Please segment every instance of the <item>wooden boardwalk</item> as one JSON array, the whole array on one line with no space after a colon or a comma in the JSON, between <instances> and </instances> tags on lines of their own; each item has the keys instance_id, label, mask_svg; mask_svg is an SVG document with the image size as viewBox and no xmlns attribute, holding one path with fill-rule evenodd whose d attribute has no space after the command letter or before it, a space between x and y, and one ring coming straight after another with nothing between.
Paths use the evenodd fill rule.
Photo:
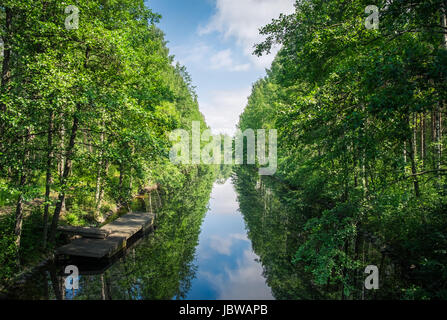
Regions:
<instances>
[{"instance_id":1,"label":"wooden boardwalk","mask_svg":"<svg viewBox=\"0 0 447 320\"><path fill-rule=\"evenodd\" d=\"M60 247L56 250L56 256L69 256L93 258L101 259L102 258L109 258L123 249L127 247L127 240L140 231L146 231L152 228L154 224L155 215L151 213L129 213L111 223L106 225L99 229L105 231L108 235L105 239L84 238L79 238L64 246Z\"/></svg>"}]
</instances>

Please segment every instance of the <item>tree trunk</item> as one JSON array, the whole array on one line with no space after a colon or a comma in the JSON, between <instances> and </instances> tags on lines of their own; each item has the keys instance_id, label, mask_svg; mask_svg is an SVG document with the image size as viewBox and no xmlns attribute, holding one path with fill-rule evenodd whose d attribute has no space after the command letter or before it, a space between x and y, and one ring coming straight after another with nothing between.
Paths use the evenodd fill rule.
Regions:
<instances>
[{"instance_id":1,"label":"tree trunk","mask_svg":"<svg viewBox=\"0 0 447 320\"><path fill-rule=\"evenodd\" d=\"M24 199L23 194L24 190L23 190L26 184L27 176L27 170L29 154L27 147L29 137L23 140L23 149L24 147L23 153L21 174L18 188L20 191L17 202L16 206L15 219L15 227L14 231L16 248L17 252L17 264L20 265L20 261L19 252L21 243L21 239L23 220L23 205ZM27 137L29 134L29 128L27 131Z\"/></svg>"},{"instance_id":2,"label":"tree trunk","mask_svg":"<svg viewBox=\"0 0 447 320\"><path fill-rule=\"evenodd\" d=\"M148 195L149 201L150 213L153 213L152 201L151 196L151 192L149 192Z\"/></svg>"},{"instance_id":3,"label":"tree trunk","mask_svg":"<svg viewBox=\"0 0 447 320\"><path fill-rule=\"evenodd\" d=\"M12 20L13 14L11 8L5 7L5 19L4 36L2 37L3 43L3 56L1 80L1 84L2 90L6 90L10 79L11 47L12 25ZM0 103L0 110L4 113L6 110L6 106L4 103Z\"/></svg>"},{"instance_id":4,"label":"tree trunk","mask_svg":"<svg viewBox=\"0 0 447 320\"><path fill-rule=\"evenodd\" d=\"M436 169L439 170L441 169L442 153L442 107L442 103L439 103L438 108L436 112L436 160Z\"/></svg>"},{"instance_id":5,"label":"tree trunk","mask_svg":"<svg viewBox=\"0 0 447 320\"><path fill-rule=\"evenodd\" d=\"M407 161L407 146L405 141L404 144L404 151L403 149L404 163L406 167Z\"/></svg>"},{"instance_id":6,"label":"tree trunk","mask_svg":"<svg viewBox=\"0 0 447 320\"><path fill-rule=\"evenodd\" d=\"M53 111L50 111L49 117L47 142L48 146L47 160L46 179L45 201L44 214L44 219L43 224L44 222L43 241L43 247L45 250L47 243L48 228L49 206L50 196L52 180L52 174L51 174L53 154L53 138L54 116Z\"/></svg>"},{"instance_id":7,"label":"tree trunk","mask_svg":"<svg viewBox=\"0 0 447 320\"><path fill-rule=\"evenodd\" d=\"M51 266L49 271L52 285L56 300L62 300L62 291L60 287L59 282L57 275L56 267L55 266Z\"/></svg>"},{"instance_id":8,"label":"tree trunk","mask_svg":"<svg viewBox=\"0 0 447 320\"><path fill-rule=\"evenodd\" d=\"M62 179L61 184L61 189L53 216L50 232L50 241L54 242L60 214L62 210L62 205L65 200L66 194L67 180L71 171L72 163L72 159L74 152L75 143L76 137L78 130L79 120L76 111L73 118L73 123L70 138L69 144L66 151L66 157Z\"/></svg>"},{"instance_id":9,"label":"tree trunk","mask_svg":"<svg viewBox=\"0 0 447 320\"><path fill-rule=\"evenodd\" d=\"M362 154L362 161L361 159L362 165L362 180L363 194L364 198L367 196L369 188L369 184L368 179L366 165L366 147L363 147Z\"/></svg>"},{"instance_id":10,"label":"tree trunk","mask_svg":"<svg viewBox=\"0 0 447 320\"><path fill-rule=\"evenodd\" d=\"M101 196L102 183L101 174L102 176L101 160L98 166L96 183L95 202L95 220L99 222L99 218L100 214L99 212L101 204L101 199L100 194Z\"/></svg>"},{"instance_id":11,"label":"tree trunk","mask_svg":"<svg viewBox=\"0 0 447 320\"><path fill-rule=\"evenodd\" d=\"M104 151L103 153L104 143L104 137L103 128L101 128L100 139L100 144L99 159L98 166L96 183L95 202L95 217L94 217L96 221L100 221L101 219L100 209L101 205L103 192L102 193L103 188L102 183L102 177L104 169L103 170L104 161L103 156L104 158ZM102 127L104 127L104 119L102 122Z\"/></svg>"},{"instance_id":12,"label":"tree trunk","mask_svg":"<svg viewBox=\"0 0 447 320\"><path fill-rule=\"evenodd\" d=\"M62 178L65 165L66 156L64 151L65 149L65 126L63 120L61 121L60 136L59 148L61 151L60 157L58 165L59 178L59 182L62 183ZM62 212L66 211L65 204L65 199L62 204ZM61 119L64 119L64 115L65 114L61 113Z\"/></svg>"},{"instance_id":13,"label":"tree trunk","mask_svg":"<svg viewBox=\"0 0 447 320\"><path fill-rule=\"evenodd\" d=\"M101 300L105 301L106 299L105 287L104 274L101 274L100 278L101 282Z\"/></svg>"},{"instance_id":14,"label":"tree trunk","mask_svg":"<svg viewBox=\"0 0 447 320\"><path fill-rule=\"evenodd\" d=\"M121 161L119 169L119 174L120 172L119 179L119 189L118 187L119 192L119 196L118 203L119 206L123 205L124 201L123 193L124 177L124 166L123 161Z\"/></svg>"},{"instance_id":15,"label":"tree trunk","mask_svg":"<svg viewBox=\"0 0 447 320\"><path fill-rule=\"evenodd\" d=\"M423 112L421 115L421 122L420 127L421 129L420 134L421 132L420 139L420 155L422 163L423 168L425 164L425 115Z\"/></svg>"},{"instance_id":16,"label":"tree trunk","mask_svg":"<svg viewBox=\"0 0 447 320\"><path fill-rule=\"evenodd\" d=\"M416 197L420 197L420 191L419 184L416 174L417 176L417 168L416 164L414 151L415 149L414 145L415 145L414 141L412 136L409 140L409 157L411 164L411 168L413 177L413 181L414 189Z\"/></svg>"},{"instance_id":17,"label":"tree trunk","mask_svg":"<svg viewBox=\"0 0 447 320\"><path fill-rule=\"evenodd\" d=\"M100 198L102 175L102 171L103 171L101 167L102 165L101 160L98 164L97 175L96 182L95 201L96 208L98 208L100 205Z\"/></svg>"},{"instance_id":18,"label":"tree trunk","mask_svg":"<svg viewBox=\"0 0 447 320\"><path fill-rule=\"evenodd\" d=\"M444 5L442 10L441 19L441 24L444 29L443 45L446 50L447 48L447 10L447 1L444 1Z\"/></svg>"},{"instance_id":19,"label":"tree trunk","mask_svg":"<svg viewBox=\"0 0 447 320\"><path fill-rule=\"evenodd\" d=\"M107 300L113 300L112 298L111 285L109 277L108 277L106 273L104 276L105 276L105 282L106 294Z\"/></svg>"},{"instance_id":20,"label":"tree trunk","mask_svg":"<svg viewBox=\"0 0 447 320\"><path fill-rule=\"evenodd\" d=\"M106 177L108 173L109 166L109 162L105 160L105 167L103 170L101 167L101 171L98 173L100 174L99 181L97 179L97 188L95 197L96 203L96 218L95 216L96 221L102 222L102 218L100 214L101 204L102 206L102 201L104 197L104 178L102 177Z\"/></svg>"},{"instance_id":21,"label":"tree trunk","mask_svg":"<svg viewBox=\"0 0 447 320\"><path fill-rule=\"evenodd\" d=\"M15 243L17 248L17 252L20 248L21 236L23 220L23 195L22 191L18 197L18 198L16 206L15 219L15 232L14 230L15 238ZM25 173L22 173L22 175L20 183L20 187L23 187L26 181L26 177Z\"/></svg>"},{"instance_id":22,"label":"tree trunk","mask_svg":"<svg viewBox=\"0 0 447 320\"><path fill-rule=\"evenodd\" d=\"M417 144L418 134L417 136L418 124L418 119L417 114L414 114L413 117L413 135L412 142L413 148L412 152L413 152L414 161L417 163L418 158L417 155L418 151Z\"/></svg>"},{"instance_id":23,"label":"tree trunk","mask_svg":"<svg viewBox=\"0 0 447 320\"><path fill-rule=\"evenodd\" d=\"M8 89L8 85L10 80L11 60L11 45L12 27L12 23L13 13L11 8L5 7L5 17L4 36L2 37L3 45L3 57L1 79L1 84L0 93L5 93ZM4 136L5 129L4 125L4 121L0 121L0 149L3 143L2 140ZM0 102L0 114L2 115L6 113L7 109L5 103Z\"/></svg>"},{"instance_id":24,"label":"tree trunk","mask_svg":"<svg viewBox=\"0 0 447 320\"><path fill-rule=\"evenodd\" d=\"M437 170L441 169L442 163L442 109L445 101L439 101L436 119L436 134L437 138L436 149L436 166ZM443 5L441 9L441 24L444 29L443 40L443 44L442 42L443 48L447 50L447 0L444 0ZM438 182L441 178L440 172L438 171Z\"/></svg>"}]
</instances>

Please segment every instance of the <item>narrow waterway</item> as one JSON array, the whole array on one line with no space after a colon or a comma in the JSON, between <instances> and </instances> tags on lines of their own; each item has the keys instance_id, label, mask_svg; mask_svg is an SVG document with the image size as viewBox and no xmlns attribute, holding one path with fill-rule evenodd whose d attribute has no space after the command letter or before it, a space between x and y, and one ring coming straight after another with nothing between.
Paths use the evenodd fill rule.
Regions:
<instances>
[{"instance_id":1,"label":"narrow waterway","mask_svg":"<svg viewBox=\"0 0 447 320\"><path fill-rule=\"evenodd\" d=\"M192 282L191 289L186 299L214 300L225 299L233 300L242 299L273 299L271 291L263 276L263 270L248 238L245 224L239 209L236 192L232 183L229 179L224 185L215 184L212 193L209 208L202 227L195 262L198 267L196 277Z\"/></svg>"},{"instance_id":2,"label":"narrow waterway","mask_svg":"<svg viewBox=\"0 0 447 320\"><path fill-rule=\"evenodd\" d=\"M243 217L239 211L236 193L232 183L229 179L225 184L215 184L210 196L209 191L197 191L198 196L189 197L185 194L176 194L161 208L155 232L144 238L136 238L126 250L112 260L70 260L44 266L10 289L7 297L15 299L39 299L118 300L125 299L142 300L196 299L211 300L228 299L232 300L247 299L274 299L263 275L263 269L252 249L251 242L248 238ZM75 290L66 288L64 270L67 265L75 265L79 270L79 288Z\"/></svg>"}]
</instances>

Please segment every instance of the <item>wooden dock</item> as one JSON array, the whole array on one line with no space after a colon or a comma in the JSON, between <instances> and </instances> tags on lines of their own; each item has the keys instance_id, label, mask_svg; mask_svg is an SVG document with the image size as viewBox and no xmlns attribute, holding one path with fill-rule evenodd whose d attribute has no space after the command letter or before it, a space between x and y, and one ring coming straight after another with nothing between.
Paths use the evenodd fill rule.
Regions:
<instances>
[{"instance_id":1,"label":"wooden dock","mask_svg":"<svg viewBox=\"0 0 447 320\"><path fill-rule=\"evenodd\" d=\"M100 259L105 258L109 258L123 249L127 247L127 240L142 230L144 232L154 227L155 214L145 212L147 213L129 213L111 223L106 225L99 229L109 236L103 239L99 239L88 237L79 238L64 246L60 247L56 250L56 256L70 256L92 258Z\"/></svg>"}]
</instances>

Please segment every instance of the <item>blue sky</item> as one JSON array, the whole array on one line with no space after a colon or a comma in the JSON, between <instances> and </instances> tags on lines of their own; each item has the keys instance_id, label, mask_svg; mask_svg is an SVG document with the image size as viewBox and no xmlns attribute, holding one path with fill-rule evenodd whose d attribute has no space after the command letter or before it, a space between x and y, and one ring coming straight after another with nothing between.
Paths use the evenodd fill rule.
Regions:
<instances>
[{"instance_id":1,"label":"blue sky","mask_svg":"<svg viewBox=\"0 0 447 320\"><path fill-rule=\"evenodd\" d=\"M262 37L258 34L258 29L283 13L292 13L294 0L149 0L145 3L155 12L160 13L163 17L158 26L165 32L171 54L175 56L175 60L186 66L188 71L191 75L199 97L200 109L214 133L222 132L232 134L249 96L253 82L265 75L265 69L270 67L273 55L260 58L252 55L254 44L262 41Z\"/></svg>"}]
</instances>

